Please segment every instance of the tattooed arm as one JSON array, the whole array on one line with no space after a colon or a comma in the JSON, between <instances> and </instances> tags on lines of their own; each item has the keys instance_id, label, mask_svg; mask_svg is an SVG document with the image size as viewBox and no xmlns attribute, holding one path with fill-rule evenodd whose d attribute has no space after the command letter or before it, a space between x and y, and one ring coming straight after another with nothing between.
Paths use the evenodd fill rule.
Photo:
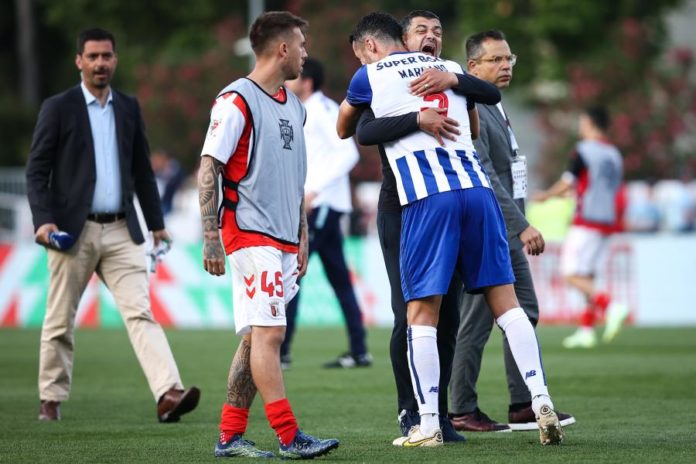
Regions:
<instances>
[{"instance_id":1,"label":"tattooed arm","mask_svg":"<svg viewBox=\"0 0 696 464\"><path fill-rule=\"evenodd\" d=\"M236 408L248 409L250 408L257 391L256 387L252 378L250 363L250 356L251 344L248 336L244 336L241 341L238 347L231 365L228 378L227 393L227 403Z\"/></svg>"},{"instance_id":2,"label":"tattooed arm","mask_svg":"<svg viewBox=\"0 0 696 464\"><path fill-rule=\"evenodd\" d=\"M300 208L300 240L298 254L298 265L299 277L304 276L307 270L308 258L308 230L307 217L305 209L305 201L303 198Z\"/></svg>"},{"instance_id":3,"label":"tattooed arm","mask_svg":"<svg viewBox=\"0 0 696 464\"><path fill-rule=\"evenodd\" d=\"M217 211L219 202L219 180L224 164L210 156L204 155L201 160L198 176L199 202L203 228L203 265L205 270L212 275L223 275L225 271L225 256L219 235Z\"/></svg>"}]
</instances>

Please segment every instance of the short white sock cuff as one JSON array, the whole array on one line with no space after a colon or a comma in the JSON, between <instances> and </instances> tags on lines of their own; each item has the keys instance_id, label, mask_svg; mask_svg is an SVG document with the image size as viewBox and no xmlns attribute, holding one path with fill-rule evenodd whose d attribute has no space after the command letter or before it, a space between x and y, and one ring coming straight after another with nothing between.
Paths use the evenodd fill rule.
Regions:
<instances>
[{"instance_id":1,"label":"short white sock cuff","mask_svg":"<svg viewBox=\"0 0 696 464\"><path fill-rule=\"evenodd\" d=\"M527 315L521 307L517 307L511 309L506 312L496 320L497 325L505 332L507 327L512 323L518 320L523 319L528 319Z\"/></svg>"},{"instance_id":2,"label":"short white sock cuff","mask_svg":"<svg viewBox=\"0 0 696 464\"><path fill-rule=\"evenodd\" d=\"M440 424L439 417L438 413L424 413L420 415L420 430L424 435L429 436L433 434L435 430L440 430Z\"/></svg>"},{"instance_id":3,"label":"short white sock cuff","mask_svg":"<svg viewBox=\"0 0 696 464\"><path fill-rule=\"evenodd\" d=\"M423 325L409 325L410 337L412 340L425 337L430 338L437 338L437 331L436 327L427 326Z\"/></svg>"}]
</instances>

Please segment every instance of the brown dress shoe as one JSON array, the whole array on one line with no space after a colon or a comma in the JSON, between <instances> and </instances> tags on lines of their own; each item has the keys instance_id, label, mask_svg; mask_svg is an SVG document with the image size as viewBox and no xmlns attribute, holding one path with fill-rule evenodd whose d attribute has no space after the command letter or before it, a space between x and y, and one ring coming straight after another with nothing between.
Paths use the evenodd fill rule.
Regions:
<instances>
[{"instance_id":1,"label":"brown dress shoe","mask_svg":"<svg viewBox=\"0 0 696 464\"><path fill-rule=\"evenodd\" d=\"M505 424L495 422L479 409L477 408L476 410L470 413L455 415L451 415L450 419L455 429L460 431L479 432L507 432L511 429Z\"/></svg>"},{"instance_id":2,"label":"brown dress shoe","mask_svg":"<svg viewBox=\"0 0 696 464\"><path fill-rule=\"evenodd\" d=\"M512 430L536 430L538 427L532 407L530 402L526 407L516 408L511 406L508 417L509 421L509 425ZM555 411L561 426L563 427L574 424L576 421L574 417L570 414L558 411Z\"/></svg>"},{"instance_id":3,"label":"brown dress shoe","mask_svg":"<svg viewBox=\"0 0 696 464\"><path fill-rule=\"evenodd\" d=\"M41 421L57 421L61 419L60 412L60 402L55 401L41 400L40 410L38 418Z\"/></svg>"},{"instance_id":4,"label":"brown dress shoe","mask_svg":"<svg viewBox=\"0 0 696 464\"><path fill-rule=\"evenodd\" d=\"M159 399L157 407L157 414L159 422L179 422L180 416L193 410L198 404L200 397L200 390L194 386L186 390L179 390L171 388Z\"/></svg>"}]
</instances>

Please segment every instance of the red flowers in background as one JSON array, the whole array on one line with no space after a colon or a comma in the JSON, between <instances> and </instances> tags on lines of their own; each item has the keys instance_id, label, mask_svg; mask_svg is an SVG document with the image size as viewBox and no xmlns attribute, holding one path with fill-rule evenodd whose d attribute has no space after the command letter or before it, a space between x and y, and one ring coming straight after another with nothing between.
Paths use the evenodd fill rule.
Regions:
<instances>
[{"instance_id":1,"label":"red flowers in background","mask_svg":"<svg viewBox=\"0 0 696 464\"><path fill-rule=\"evenodd\" d=\"M542 157L551 163L542 162L538 164L554 166L540 173L548 181L558 175L558 159L565 156L577 136L575 120L571 115L580 108L596 104L604 104L611 110L613 123L610 133L613 142L618 145L624 156L627 179L692 178L696 170L696 82L693 75L694 56L690 49L676 48L662 55L659 50L660 37L650 24L630 18L624 20L616 30L612 41L601 52L571 63L567 66L568 88L565 98L542 106L540 120L546 136Z\"/></svg>"}]
</instances>

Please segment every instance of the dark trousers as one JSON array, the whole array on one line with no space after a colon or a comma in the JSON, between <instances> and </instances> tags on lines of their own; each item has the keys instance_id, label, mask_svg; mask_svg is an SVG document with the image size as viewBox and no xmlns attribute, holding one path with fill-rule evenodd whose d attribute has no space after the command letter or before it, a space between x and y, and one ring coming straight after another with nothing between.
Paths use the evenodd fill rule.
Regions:
<instances>
[{"instance_id":1,"label":"dark trousers","mask_svg":"<svg viewBox=\"0 0 696 464\"><path fill-rule=\"evenodd\" d=\"M483 295L464 294L461 306L461 325L457 338L456 351L453 364L454 373L451 384L452 410L454 414L471 413L478 407L476 385L479 375L484 347L489 337L495 321ZM514 287L520 305L524 310L533 326L537 324L539 317L539 308L528 261L523 249L509 251L516 281ZM504 361L511 404L529 402L532 398L512 355L507 338L503 335Z\"/></svg>"},{"instance_id":2,"label":"dark trousers","mask_svg":"<svg viewBox=\"0 0 696 464\"><path fill-rule=\"evenodd\" d=\"M391 288L391 303L394 316L394 324L390 345L390 354L397 390L398 411L405 410L418 411L418 406L413 389L407 359L407 319L406 306L401 287L399 260L401 225L401 213L378 212L377 223L380 243ZM462 291L462 284L456 275L452 280L448 293L443 298L437 330L437 341L440 365L439 400L439 412L442 417L446 417L448 410L448 400L447 396L448 386L452 372L452 365L459 322L458 302Z\"/></svg>"},{"instance_id":3,"label":"dark trousers","mask_svg":"<svg viewBox=\"0 0 696 464\"><path fill-rule=\"evenodd\" d=\"M319 253L326 275L339 301L345 320L350 343L350 352L355 356L367 353L366 340L366 332L363 324L362 315L357 302L346 263L343 248L343 235L340 229L340 221L341 213L326 206L320 206L312 211L308 216L309 242L309 255L315 252ZM281 347L281 356L289 354L297 317L299 297L299 293L286 307L286 315L287 323L285 339Z\"/></svg>"}]
</instances>

